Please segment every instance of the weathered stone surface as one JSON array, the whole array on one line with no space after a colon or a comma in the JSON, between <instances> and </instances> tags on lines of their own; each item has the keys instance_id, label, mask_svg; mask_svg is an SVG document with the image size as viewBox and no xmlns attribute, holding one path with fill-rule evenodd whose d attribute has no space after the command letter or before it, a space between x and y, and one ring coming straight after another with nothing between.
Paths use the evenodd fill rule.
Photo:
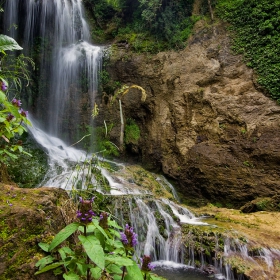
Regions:
<instances>
[{"instance_id":1,"label":"weathered stone surface","mask_svg":"<svg viewBox=\"0 0 280 280\"><path fill-rule=\"evenodd\" d=\"M52 272L46 273L37 276L33 275L36 271L35 263L43 256L43 252L38 245L39 242L50 242L55 234L67 225L75 215L75 209L69 199L68 195L65 190L54 188L26 189L21 189L15 186L0 184L0 279L5 280L9 279L16 280L54 280L63 278L54 276Z\"/></svg>"},{"instance_id":2,"label":"weathered stone surface","mask_svg":"<svg viewBox=\"0 0 280 280\"><path fill-rule=\"evenodd\" d=\"M273 196L279 192L280 160L280 107L256 87L256 78L252 70L244 64L242 56L233 54L230 49L230 39L224 27L220 25L207 28L202 20L196 27L196 32L185 49L179 52L163 52L156 55L130 53L128 49L114 49L108 70L113 78L129 85L136 84L144 88L148 94L145 102L140 102L140 93L134 89L122 98L124 116L135 119L141 129L141 137L137 151L139 158L147 167L161 170L168 176L177 180L179 192L188 199L199 199L203 201L218 201L226 205L237 207L244 205L247 201L263 196ZM112 106L100 101L101 114L98 122L102 124L104 119L115 124L111 134L113 143L118 143L120 130L118 105L116 101Z\"/></svg>"}]
</instances>

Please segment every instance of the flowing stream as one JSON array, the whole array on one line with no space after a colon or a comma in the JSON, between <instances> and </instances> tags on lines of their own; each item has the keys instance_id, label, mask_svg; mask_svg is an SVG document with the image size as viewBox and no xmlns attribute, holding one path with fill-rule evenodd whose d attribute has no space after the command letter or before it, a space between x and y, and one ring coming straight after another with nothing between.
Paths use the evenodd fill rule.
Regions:
<instances>
[{"instance_id":1,"label":"flowing stream","mask_svg":"<svg viewBox=\"0 0 280 280\"><path fill-rule=\"evenodd\" d=\"M157 266L156 272L170 279L208 279L206 275L194 269L195 262L193 248L184 246L182 238L181 224L190 224L203 227L208 225L201 219L197 218L187 209L179 205L178 197L174 188L164 177L151 173L158 191L170 194L170 199L164 198L155 198L149 189L141 187L127 173L128 167L125 163L107 162L115 166L115 172L98 166L98 168L110 186L109 190L103 188L98 182L94 176L84 176L91 175L92 158L83 151L69 146L74 137L81 137L79 127L85 121L81 116L81 107L85 111L90 113L93 108L95 95L98 89L97 78L101 66L102 48L91 44L89 28L83 13L82 0L8 0L5 5L4 22L5 34L12 36L24 47L25 54L32 55L34 50L38 52L36 71L39 85L36 94L31 99L31 107L35 106L31 120L33 124L30 131L34 138L45 150L49 157L49 171L41 185L63 188L69 191L73 188L84 189L89 185L96 186L99 192L115 198L115 215L123 225L128 219L140 238L136 253L150 255ZM235 279L230 266L221 260L214 263L216 279ZM246 246L239 246L238 242L233 246L229 239L224 245L224 255L240 253L244 258L250 258L246 250ZM271 266L271 259L273 254L280 254L276 251L262 251L264 260ZM88 162L82 173L76 168L78 163ZM184 264L186 253L188 253L189 265ZM204 255L201 255L201 267L205 262Z\"/></svg>"}]
</instances>

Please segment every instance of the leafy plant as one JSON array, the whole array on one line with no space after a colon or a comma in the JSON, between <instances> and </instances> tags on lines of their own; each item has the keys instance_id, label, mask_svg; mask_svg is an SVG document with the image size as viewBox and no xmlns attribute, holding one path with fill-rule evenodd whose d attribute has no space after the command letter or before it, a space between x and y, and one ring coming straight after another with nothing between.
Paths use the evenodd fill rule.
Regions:
<instances>
[{"instance_id":1,"label":"leafy plant","mask_svg":"<svg viewBox=\"0 0 280 280\"><path fill-rule=\"evenodd\" d=\"M184 47L187 39L191 33L192 27L195 22L192 17L193 0L171 0L167 1L153 0L85 0L85 5L92 14L94 29L94 39L101 41L111 40L116 38L119 42L127 42L132 50L139 52L149 52L156 53L163 50L173 48L179 49Z\"/></svg>"},{"instance_id":2,"label":"leafy plant","mask_svg":"<svg viewBox=\"0 0 280 280\"><path fill-rule=\"evenodd\" d=\"M231 24L231 29L234 33L234 43L233 50L237 53L243 53L248 66L256 70L258 77L257 81L270 95L280 103L280 80L279 76L280 66L280 59L279 54L280 50L279 27L279 23L280 17L279 13L280 5L280 1L261 0L257 1L251 0L246 1L238 0L226 1L228 0L217 0L217 11L219 16Z\"/></svg>"},{"instance_id":3,"label":"leafy plant","mask_svg":"<svg viewBox=\"0 0 280 280\"><path fill-rule=\"evenodd\" d=\"M133 142L137 142L140 137L140 129L139 127L133 119L128 119L125 128L124 139L126 144Z\"/></svg>"},{"instance_id":4,"label":"leafy plant","mask_svg":"<svg viewBox=\"0 0 280 280\"><path fill-rule=\"evenodd\" d=\"M94 199L86 200L80 198L79 209L77 212L77 217L79 221L69 224L56 235L50 244L44 243L39 243L40 248L45 252L50 254L38 261L36 265L39 269L35 274L40 274L52 270L57 275L62 273L65 280L86 279L86 280L95 279L134 280L159 280L160 278L150 273L153 267L148 256L143 256L141 269L138 264L139 260L137 257L136 261L132 258L134 254L134 248L137 243L137 235L129 225L126 225L124 230L120 232L122 228L105 212L101 212L98 217L92 210ZM66 240L73 235L74 244L70 244Z\"/></svg>"},{"instance_id":5,"label":"leafy plant","mask_svg":"<svg viewBox=\"0 0 280 280\"><path fill-rule=\"evenodd\" d=\"M24 152L20 141L15 143L11 140L16 136L21 134L28 129L23 125L30 125L30 123L27 119L28 112L23 110L21 107L21 101L15 98L10 101L7 94L8 90L8 83L6 77L11 78L8 74L4 72L0 72L0 134L0 163L7 164L9 161L17 159L16 152L24 153L29 155L28 153ZM16 42L14 39L5 35L0 35L0 51L5 55L6 55L5 51L9 50L18 50L22 49Z\"/></svg>"}]
</instances>

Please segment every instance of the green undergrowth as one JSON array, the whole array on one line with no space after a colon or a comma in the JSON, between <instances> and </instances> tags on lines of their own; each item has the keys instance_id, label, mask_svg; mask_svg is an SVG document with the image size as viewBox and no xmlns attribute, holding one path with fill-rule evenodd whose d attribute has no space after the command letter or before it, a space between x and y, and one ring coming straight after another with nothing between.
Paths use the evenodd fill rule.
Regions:
<instances>
[{"instance_id":1,"label":"green undergrowth","mask_svg":"<svg viewBox=\"0 0 280 280\"><path fill-rule=\"evenodd\" d=\"M208 4L207 0L201 1L201 5L199 15L192 15L194 0L174 0L166 1L154 0L150 1L144 0L118 0L114 1L100 0L85 0L84 2L92 29L92 36L95 42L101 43L108 42L114 42L118 44L122 44L127 47L136 52L142 52L157 53L164 50L171 49L181 49L185 47L187 39L192 33L193 26L197 20L208 14Z\"/></svg>"},{"instance_id":2,"label":"green undergrowth","mask_svg":"<svg viewBox=\"0 0 280 280\"><path fill-rule=\"evenodd\" d=\"M259 1L251 0L246 1L242 0L234 0L230 1L224 0L218 0L216 6L218 15L224 20L228 21L231 24L230 29L235 34L234 41L233 50L237 53L243 54L246 62L248 66L253 68L258 74L257 82L275 99L280 103L280 78L279 74L280 70L280 39L279 35L280 29L280 1L260 0Z\"/></svg>"},{"instance_id":3,"label":"green undergrowth","mask_svg":"<svg viewBox=\"0 0 280 280\"><path fill-rule=\"evenodd\" d=\"M43 181L45 175L46 175L48 168L48 160L47 155L39 145L26 133L25 133L16 141L20 141L25 151L32 155L28 157L23 154L19 154L17 160L7 165L8 172L13 182L17 183L20 187L25 188L32 188L36 187L39 183Z\"/></svg>"}]
</instances>

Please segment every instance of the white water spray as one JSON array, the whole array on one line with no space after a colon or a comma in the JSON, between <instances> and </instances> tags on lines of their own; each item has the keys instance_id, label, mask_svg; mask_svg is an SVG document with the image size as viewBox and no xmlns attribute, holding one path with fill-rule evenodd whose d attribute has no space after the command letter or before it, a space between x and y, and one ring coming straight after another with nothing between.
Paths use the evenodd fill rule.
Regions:
<instances>
[{"instance_id":1,"label":"white water spray","mask_svg":"<svg viewBox=\"0 0 280 280\"><path fill-rule=\"evenodd\" d=\"M102 48L91 44L90 31L83 12L82 0L47 0L42 1L32 0L10 0L5 3L4 23L4 32L18 41L23 46L25 54L33 57L35 49L35 58L38 63L37 67L39 86L36 93L36 104L29 104L35 108L33 113L36 119L40 121L43 128L53 135L64 139L68 143L81 137L80 126L84 129L86 125L85 120L81 118L81 111L84 110L83 114L88 116L87 121L88 122L98 87L98 72L101 67Z\"/></svg>"}]
</instances>

